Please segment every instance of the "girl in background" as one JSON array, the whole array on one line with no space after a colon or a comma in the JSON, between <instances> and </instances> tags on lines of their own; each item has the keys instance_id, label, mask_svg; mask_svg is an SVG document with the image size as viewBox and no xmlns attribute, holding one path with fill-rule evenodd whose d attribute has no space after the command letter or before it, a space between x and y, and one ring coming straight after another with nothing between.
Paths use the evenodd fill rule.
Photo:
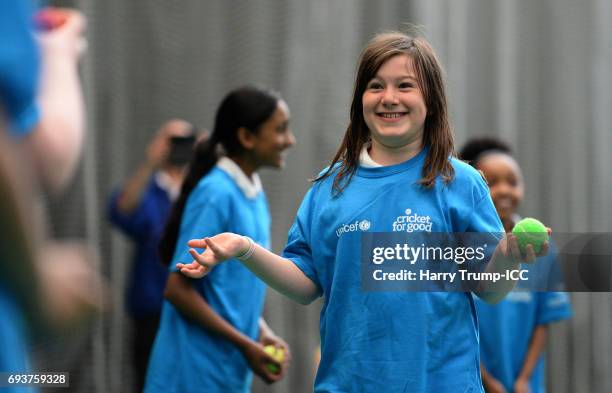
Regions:
<instances>
[{"instance_id":1,"label":"girl in background","mask_svg":"<svg viewBox=\"0 0 612 393\"><path fill-rule=\"evenodd\" d=\"M432 48L425 39L394 32L377 35L362 52L356 78L349 122L343 141L330 165L316 180L302 202L282 256L271 253L251 239L230 232L209 237L203 232L189 246L207 249L200 254L191 248L192 263L176 265L188 276L197 277L215 273L219 263L236 258L275 289L300 303L307 304L322 295L324 299L320 317L321 359L315 383L315 392L482 392L476 317L471 292L367 292L362 289L360 270L361 232L391 232L415 216L430 232L472 232L501 233L503 229L483 180L473 168L453 158L453 139L449 120L442 69ZM521 257L514 237L501 241L488 266L495 271L517 268ZM497 300L513 287L513 283L500 281L479 294L491 301ZM529 246L528 261L536 258L533 249Z\"/></svg>"},{"instance_id":2,"label":"girl in background","mask_svg":"<svg viewBox=\"0 0 612 393\"><path fill-rule=\"evenodd\" d=\"M526 290L513 292L496 305L489 305L477 299L476 303L479 320L481 344L481 368L484 387L487 393L503 393L507 392L524 393L545 393L545 373L544 352L549 324L571 317L571 306L567 294L563 292L538 292ZM483 173L488 182L492 199L506 232L511 232L515 224L520 220L517 210L524 196L524 185L522 173L518 164L512 155L511 149L503 142L495 138L485 137L470 139L461 151L460 156ZM551 274L544 270L555 266L553 251L530 269L530 281L546 279Z\"/></svg>"},{"instance_id":3,"label":"girl in background","mask_svg":"<svg viewBox=\"0 0 612 393\"><path fill-rule=\"evenodd\" d=\"M237 261L230 261L202 280L194 281L177 272L174 267L177 262L186 260L189 256L184 245L191 238L204 235L211 236L219 232L232 231L251 238L263 247L270 247L270 213L257 171L264 166L280 168L284 165L285 153L296 141L289 127L289 111L286 103L274 93L254 87L244 87L227 94L217 111L214 128L209 140L198 144L179 197L173 209L160 245L162 261L170 264L172 270L167 283L159 330L153 347L144 391L148 393L159 392L232 392L241 393L250 391L253 371L269 383L278 381L283 377L287 363L281 365L263 351L264 345L274 345L288 351L286 343L274 334L261 317L265 294L265 284ZM280 367L280 373L272 373L267 367L270 362Z\"/></svg>"}]
</instances>

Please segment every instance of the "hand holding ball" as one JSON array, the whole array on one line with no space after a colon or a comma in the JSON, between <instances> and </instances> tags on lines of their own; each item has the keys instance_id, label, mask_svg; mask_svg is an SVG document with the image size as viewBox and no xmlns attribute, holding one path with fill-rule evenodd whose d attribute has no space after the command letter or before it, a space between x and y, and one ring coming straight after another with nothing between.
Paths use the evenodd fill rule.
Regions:
<instances>
[{"instance_id":1,"label":"hand holding ball","mask_svg":"<svg viewBox=\"0 0 612 393\"><path fill-rule=\"evenodd\" d=\"M285 359L285 352L283 348L278 348L273 345L267 345L264 347L264 351L278 362L282 364ZM280 371L280 367L273 363L267 364L267 369L272 373L277 375Z\"/></svg>"},{"instance_id":2,"label":"hand holding ball","mask_svg":"<svg viewBox=\"0 0 612 393\"><path fill-rule=\"evenodd\" d=\"M547 241L549 237L546 227L539 221L533 218L525 218L518 222L513 228L512 233L516 236L520 250L524 255L527 244L531 244L536 254L540 253L543 243Z\"/></svg>"}]
</instances>

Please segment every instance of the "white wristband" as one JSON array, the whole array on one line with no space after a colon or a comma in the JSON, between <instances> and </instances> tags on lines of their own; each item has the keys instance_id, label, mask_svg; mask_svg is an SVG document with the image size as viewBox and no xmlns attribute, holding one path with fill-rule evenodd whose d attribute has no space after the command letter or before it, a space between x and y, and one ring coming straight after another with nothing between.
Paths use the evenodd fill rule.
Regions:
<instances>
[{"instance_id":1,"label":"white wristband","mask_svg":"<svg viewBox=\"0 0 612 393\"><path fill-rule=\"evenodd\" d=\"M242 254L238 256L236 256L236 259L243 261L245 261L249 259L253 254L255 250L255 246L254 242L251 238L247 236L243 236L249 243L249 247L247 251Z\"/></svg>"}]
</instances>

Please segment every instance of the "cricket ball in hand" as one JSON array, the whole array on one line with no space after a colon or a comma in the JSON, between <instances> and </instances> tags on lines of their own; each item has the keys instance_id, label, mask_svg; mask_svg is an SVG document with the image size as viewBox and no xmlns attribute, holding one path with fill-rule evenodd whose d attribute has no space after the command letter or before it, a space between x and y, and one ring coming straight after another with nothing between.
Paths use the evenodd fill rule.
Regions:
<instances>
[{"instance_id":1,"label":"cricket ball in hand","mask_svg":"<svg viewBox=\"0 0 612 393\"><path fill-rule=\"evenodd\" d=\"M513 228L512 233L516 236L521 253L525 253L526 244L531 244L536 254L540 252L542 247L542 244L548 240L549 236L546 228L539 220L532 218L526 218L519 221Z\"/></svg>"},{"instance_id":2,"label":"cricket ball in hand","mask_svg":"<svg viewBox=\"0 0 612 393\"><path fill-rule=\"evenodd\" d=\"M264 351L278 362L282 364L285 359L285 352L283 348L278 348L273 345L267 345L264 347ZM272 373L277 375L280 371L280 367L273 363L267 363L267 369Z\"/></svg>"}]
</instances>

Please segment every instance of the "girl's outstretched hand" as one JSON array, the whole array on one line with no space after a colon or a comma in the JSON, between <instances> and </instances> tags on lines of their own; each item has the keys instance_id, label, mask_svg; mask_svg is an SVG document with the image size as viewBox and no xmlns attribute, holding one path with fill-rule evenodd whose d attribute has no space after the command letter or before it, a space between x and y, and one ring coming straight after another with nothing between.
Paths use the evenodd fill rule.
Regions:
<instances>
[{"instance_id":1,"label":"girl's outstretched hand","mask_svg":"<svg viewBox=\"0 0 612 393\"><path fill-rule=\"evenodd\" d=\"M182 273L191 278L200 278L209 273L213 267L222 262L243 254L248 250L250 244L248 240L243 236L232 233L221 233L211 238L197 239L193 239L188 242L190 248L189 252L194 259L190 264L177 263L176 266ZM205 250L201 253L199 253L193 248L200 248Z\"/></svg>"}]
</instances>

